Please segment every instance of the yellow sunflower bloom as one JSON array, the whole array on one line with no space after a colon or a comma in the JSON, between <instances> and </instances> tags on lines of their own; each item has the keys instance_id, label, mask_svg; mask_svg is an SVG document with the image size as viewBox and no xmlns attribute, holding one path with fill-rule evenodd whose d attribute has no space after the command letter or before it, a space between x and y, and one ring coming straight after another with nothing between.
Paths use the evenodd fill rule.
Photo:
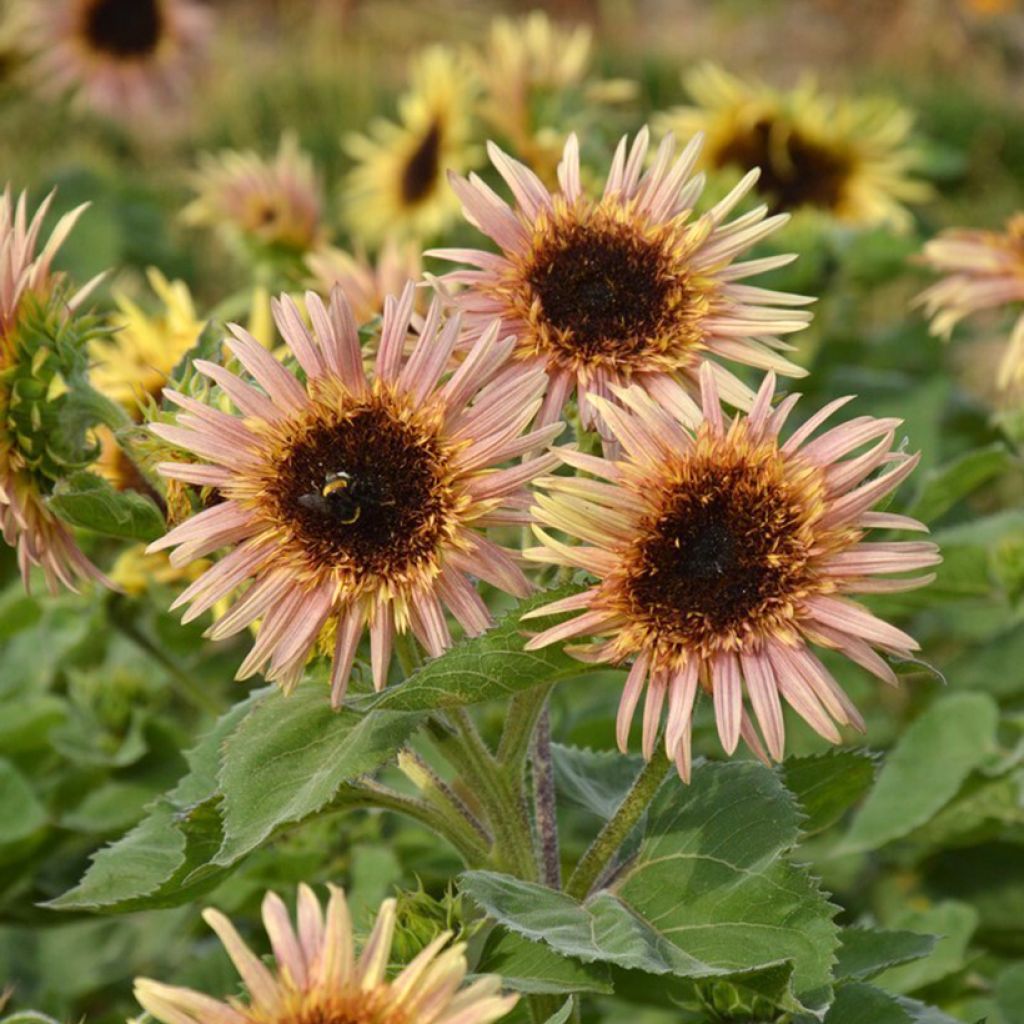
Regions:
<instances>
[{"instance_id":1,"label":"yellow sunflower bloom","mask_svg":"<svg viewBox=\"0 0 1024 1024\"><path fill-rule=\"evenodd\" d=\"M413 64L410 89L399 101L399 123L380 118L371 124L368 134L352 134L344 142L355 163L348 180L346 216L353 235L367 244L375 244L389 234L425 239L439 234L456 216L460 205L448 186L446 170L464 171L477 163L480 153L471 142L472 112L477 85L466 61L442 46L426 49Z\"/></svg>"},{"instance_id":2,"label":"yellow sunflower bloom","mask_svg":"<svg viewBox=\"0 0 1024 1024\"><path fill-rule=\"evenodd\" d=\"M703 131L707 137L703 164L710 169L762 169L757 189L775 210L813 209L839 222L858 227L888 225L902 230L910 224L910 213L904 204L922 202L931 196L930 186L912 176L921 156L911 141L913 119L910 111L881 99L838 97L820 92L809 78L790 91L775 90L761 83L744 81L708 63L683 79L695 105L668 110L659 118L658 127L684 137Z\"/></svg>"}]
</instances>

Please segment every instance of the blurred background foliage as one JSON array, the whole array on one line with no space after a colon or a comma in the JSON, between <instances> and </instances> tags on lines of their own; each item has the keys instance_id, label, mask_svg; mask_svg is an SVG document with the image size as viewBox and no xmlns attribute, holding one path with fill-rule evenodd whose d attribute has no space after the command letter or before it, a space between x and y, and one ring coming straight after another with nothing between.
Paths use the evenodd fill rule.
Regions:
<instances>
[{"instance_id":1,"label":"blurred background foliage","mask_svg":"<svg viewBox=\"0 0 1024 1024\"><path fill-rule=\"evenodd\" d=\"M593 28L593 79L637 83L586 119L585 153L601 168L617 136L686 99L680 75L708 58L739 75L787 87L807 72L836 94L892 96L912 110L934 199L915 207L909 231L855 230L797 217L772 246L802 253L796 265L773 273L773 285L819 296L814 325L797 339L807 409L856 391L858 412L903 417L908 445L923 452L922 467L902 504L929 524L946 557L933 587L875 601L920 639L925 661L900 666L904 687L884 690L838 659L830 666L868 719L864 745L887 759L858 755L842 766L851 797L809 834L800 851L835 897L842 924L874 923L941 936L933 957L887 971L875 983L891 992L925 1000L967 1024L1024 1022L1024 531L1021 394L996 394L993 377L1009 320L996 314L979 319L947 345L933 338L910 302L931 278L913 259L923 241L950 224L995 228L1024 204L1024 15L1014 0L580 0L544 5L554 19ZM135 1013L129 979L138 972L221 993L235 986L225 959L190 909L181 907L107 918L54 912L39 905L74 886L97 848L123 834L187 769L182 754L246 688L230 681L245 643L212 646L168 611L175 584L147 582L144 594L25 597L10 552L4 548L0 621L0 980L15 983L10 1009L36 1008L64 1020L115 1021ZM233 147L271 157L286 131L311 155L323 185L331 241L352 247L345 215L346 135L394 112L415 55L430 43L481 48L496 14L524 15L526 5L417 0L217 0L215 39L187 116L124 127L33 92L17 31L0 30L0 176L39 200L56 186L54 216L86 200L93 204L61 253L60 264L79 282L112 267L95 303L103 308L117 291L156 312L145 271L153 266L189 285L201 317L253 316L252 269L222 237L181 222L200 155ZM251 920L264 887L333 879L348 886L359 923L394 886L420 883L428 897L408 909L409 942L442 900L459 863L424 831L392 816L358 812L287 830L202 898ZM598 819L573 795L580 748L611 749L619 677L611 673L555 689L552 712L559 754L565 857L579 856ZM642 1015L603 995L588 998L583 1019L680 1020L667 988ZM821 755L825 745L793 717L786 773L800 773L802 756ZM259 282L271 289L299 284L304 272L285 260L256 261ZM713 720L705 702L697 722L694 752L716 757ZM473 233L461 224L443 236L454 244ZM98 540L92 553L104 565L114 552ZM866 794L877 771L879 781L859 812L847 809Z\"/></svg>"}]
</instances>

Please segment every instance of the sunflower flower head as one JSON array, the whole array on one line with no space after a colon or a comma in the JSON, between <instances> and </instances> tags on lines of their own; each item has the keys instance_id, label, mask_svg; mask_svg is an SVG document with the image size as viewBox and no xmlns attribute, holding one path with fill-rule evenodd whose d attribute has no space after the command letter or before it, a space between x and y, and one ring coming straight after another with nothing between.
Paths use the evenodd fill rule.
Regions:
<instances>
[{"instance_id":1,"label":"sunflower flower head","mask_svg":"<svg viewBox=\"0 0 1024 1024\"><path fill-rule=\"evenodd\" d=\"M364 324L381 314L385 297L390 294L398 294L407 280L419 280L422 272L420 250L414 242L388 237L373 261L361 249L352 254L333 246L324 246L309 255L306 261L313 278L313 288L326 296L335 286L339 286L351 308L357 323Z\"/></svg>"},{"instance_id":2,"label":"sunflower flower head","mask_svg":"<svg viewBox=\"0 0 1024 1024\"><path fill-rule=\"evenodd\" d=\"M440 249L427 254L474 266L446 274L443 283L461 288L451 300L464 311L470 336L476 337L496 315L517 338L515 357L525 367L543 367L550 381L539 423L557 420L566 399L576 391L584 426L595 422L591 398L609 395L611 387L634 382L656 395L675 381L695 382L702 361L718 358L798 376L804 372L780 353L788 347L777 337L804 329L811 315L797 308L811 299L747 285L744 279L792 260L786 255L741 262L734 259L773 232L788 218L783 213L769 218L763 205L728 223L729 212L755 184L757 171L750 172L728 196L702 215L693 212L704 180L691 175L700 151L700 138L694 138L676 158L672 138L664 139L646 173L648 134L645 128L627 149L626 138L619 143L602 195L590 196L582 189L577 139L570 136L558 172L560 189L552 195L532 171L491 145L491 159L515 196L516 208L510 208L478 177L451 179L468 220L495 241L501 253L467 249ZM726 398L737 405L749 405L754 395L721 365L716 369Z\"/></svg>"},{"instance_id":3,"label":"sunflower flower head","mask_svg":"<svg viewBox=\"0 0 1024 1024\"><path fill-rule=\"evenodd\" d=\"M486 45L472 56L482 86L479 113L484 123L545 181L552 181L566 136L562 126L570 120L576 125L602 116L605 105L630 99L636 90L633 83L623 80L591 81L589 75L594 37L589 26L577 24L570 27L562 27L541 10L534 10L521 19L494 18Z\"/></svg>"},{"instance_id":4,"label":"sunflower flower head","mask_svg":"<svg viewBox=\"0 0 1024 1024\"><path fill-rule=\"evenodd\" d=\"M227 346L252 378L251 383L210 362L196 360L196 369L217 384L242 414L238 417L168 389L164 395L183 409L176 424L153 424L156 435L201 457L202 463L163 463L157 469L169 479L210 488L220 500L151 545L151 551L175 547L171 562L182 565L228 546L233 549L180 596L177 604L191 604L185 618L194 618L249 580L248 590L208 632L214 639L231 635L260 619L257 640L238 672L241 679L260 671L290 691L322 635L333 636L332 699L341 703L363 627L369 625L373 679L378 689L385 684L395 634L411 631L430 655L440 654L451 642L445 606L468 634L483 631L491 620L470 576L522 597L530 588L510 553L480 532L489 525L527 522L525 484L553 461L551 456L532 457L503 470L500 465L542 447L558 433L559 425L523 433L539 408L545 379L541 370L494 376L508 362L514 340L498 338L499 322L481 334L454 372L448 361L463 337L458 316L441 323L441 304L435 300L406 359L415 288L410 282L399 297L386 299L372 369L366 371L355 320L339 287L326 304L312 291L305 296L312 333L289 296L275 303L275 322L305 376L304 384L243 330L234 326Z\"/></svg>"},{"instance_id":5,"label":"sunflower flower head","mask_svg":"<svg viewBox=\"0 0 1024 1024\"><path fill-rule=\"evenodd\" d=\"M157 268L149 268L147 277L150 287L163 306L157 314L149 313L124 293L113 294L118 312L110 318L114 334L93 341L91 345L92 367L89 375L94 386L138 419L140 399L158 398L173 369L197 342L206 322L197 316L194 302L188 287L183 281L169 281Z\"/></svg>"},{"instance_id":6,"label":"sunflower flower head","mask_svg":"<svg viewBox=\"0 0 1024 1024\"><path fill-rule=\"evenodd\" d=\"M778 91L760 83L744 81L709 63L686 75L684 82L695 105L668 110L658 121L661 129L685 135L701 130L707 137L703 163L708 169L762 170L756 189L774 210L813 210L839 222L858 227L890 226L901 230L910 226L910 214L905 204L922 202L932 195L928 185L912 176L922 157L911 141L913 122L910 112L890 102L868 98L847 98L823 94L809 78L790 91Z\"/></svg>"},{"instance_id":7,"label":"sunflower flower head","mask_svg":"<svg viewBox=\"0 0 1024 1024\"><path fill-rule=\"evenodd\" d=\"M997 309L1024 301L1024 213L1018 212L1010 218L1002 232L959 229L947 230L925 244L921 261L934 271L944 276L920 295L917 300L931 320L931 333L947 339L958 323L967 316L984 310ZM998 386L1004 390L1024 382L1024 312L1014 324L998 373Z\"/></svg>"},{"instance_id":8,"label":"sunflower flower head","mask_svg":"<svg viewBox=\"0 0 1024 1024\"><path fill-rule=\"evenodd\" d=\"M349 175L346 197L347 220L353 234L366 244L375 244L391 234L414 239L432 238L454 221L459 208L444 176L448 170L462 171L478 163L478 149L472 142L472 121L477 82L466 60L447 48L436 46L423 50L412 66L409 91L400 98L398 123L382 119L373 122L368 133L348 135L345 148L356 163Z\"/></svg>"},{"instance_id":9,"label":"sunflower flower head","mask_svg":"<svg viewBox=\"0 0 1024 1024\"><path fill-rule=\"evenodd\" d=\"M518 998L500 993L501 978L487 974L464 986L467 967L464 944L450 944L451 932L441 932L394 977L387 977L396 917L396 902L391 898L382 904L373 929L361 950L357 951L350 914L342 890L330 885L326 910L308 886L298 886L297 928L293 925L283 900L269 892L263 902L263 920L273 954L273 966L268 966L245 943L228 919L213 909L206 910L203 917L221 941L246 986L247 998L222 1002L195 991L142 978L135 981L135 997L150 1014L164 1024L293 1024L297 1021L331 1021L349 1024L489 1024L510 1012Z\"/></svg>"},{"instance_id":10,"label":"sunflower flower head","mask_svg":"<svg viewBox=\"0 0 1024 1024\"><path fill-rule=\"evenodd\" d=\"M29 219L25 194L15 202L8 187L0 197L0 356L0 529L6 542L16 549L19 567L27 587L32 566L41 567L50 590L56 592L60 583L74 590L78 579L106 580L77 547L71 531L55 517L45 500L60 479L92 463L98 452L87 431L95 418L77 404L86 392L87 347L99 327L94 319L74 313L91 289L90 284L71 297L60 275L53 273L51 262L85 207L80 207L61 218L43 248L37 250L51 195Z\"/></svg>"},{"instance_id":11,"label":"sunflower flower head","mask_svg":"<svg viewBox=\"0 0 1024 1024\"><path fill-rule=\"evenodd\" d=\"M212 28L211 16L205 6L192 0L40 0L35 6L32 34L38 50L37 71L42 87L51 92L74 92L79 101L108 117L141 121L158 113L165 124L167 112L181 106L206 53Z\"/></svg>"},{"instance_id":12,"label":"sunflower flower head","mask_svg":"<svg viewBox=\"0 0 1024 1024\"><path fill-rule=\"evenodd\" d=\"M665 745L684 779L690 777L691 712L699 688L711 695L722 745L731 754L741 736L760 754L762 745L744 706L744 691L770 756L781 760L784 746L783 699L825 739L839 742L835 723L864 727L856 710L809 645L834 649L885 681L895 684L893 669L875 650L906 658L918 647L913 639L849 599L853 594L898 592L925 584L931 576L878 578L932 566L940 560L933 543L864 539L872 529L924 529L916 520L871 509L909 475L919 458L893 449L898 420L860 416L812 436L848 398L828 404L783 441L779 435L799 396L790 396L773 409L774 374L768 374L749 414L724 417L712 372L702 370L700 408L680 388L657 404L639 388L615 389L622 406L598 398L597 407L626 454L615 462L562 449L562 460L598 478L543 477L535 515L540 523L583 541L571 547L537 526L542 545L526 552L530 559L584 569L598 578L593 588L531 614L583 612L531 639L532 649L570 638L598 638L575 651L588 660L617 663L632 659L619 710L618 743L625 750L632 717L646 686L642 746L648 758L655 748L663 706L668 705Z\"/></svg>"},{"instance_id":13,"label":"sunflower flower head","mask_svg":"<svg viewBox=\"0 0 1024 1024\"><path fill-rule=\"evenodd\" d=\"M205 154L193 183L198 196L182 212L183 220L190 225L223 229L259 253L276 252L304 254L321 243L323 232L323 204L322 189L310 157L300 149L296 136L285 132L273 159L266 159L251 151L226 151L216 155Z\"/></svg>"}]
</instances>

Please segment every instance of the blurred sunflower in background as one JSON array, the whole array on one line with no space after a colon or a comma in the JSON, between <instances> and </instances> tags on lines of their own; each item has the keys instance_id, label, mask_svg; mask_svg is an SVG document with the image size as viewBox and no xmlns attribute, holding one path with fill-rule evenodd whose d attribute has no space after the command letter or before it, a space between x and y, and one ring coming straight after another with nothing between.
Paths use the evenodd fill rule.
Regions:
<instances>
[{"instance_id":1,"label":"blurred sunflower in background","mask_svg":"<svg viewBox=\"0 0 1024 1024\"><path fill-rule=\"evenodd\" d=\"M408 280L419 281L422 271L422 262L419 246L409 240L401 241L391 236L384 242L375 259L370 259L360 247L353 254L335 246L323 246L307 256L306 262L312 276L311 285L322 295L328 295L334 286L339 286L351 308L357 324L364 324L382 313L386 295L399 293ZM426 293L418 293L417 304L422 306Z\"/></svg>"},{"instance_id":2,"label":"blurred sunflower in background","mask_svg":"<svg viewBox=\"0 0 1024 1024\"><path fill-rule=\"evenodd\" d=\"M809 77L788 92L737 77L712 64L705 64L683 77L694 104L669 110L657 118L658 127L685 137L699 131L706 134L703 166L720 171L745 171L754 166L762 170L756 189L774 210L814 210L847 225L866 228L884 225L903 230L912 223L906 204L921 203L931 196L931 186L913 176L922 156L912 141L913 115L906 109L883 99L842 97L822 93Z\"/></svg>"},{"instance_id":3,"label":"blurred sunflower in background","mask_svg":"<svg viewBox=\"0 0 1024 1024\"><path fill-rule=\"evenodd\" d=\"M600 120L606 104L627 101L636 94L636 84L625 80L588 80L593 52L593 33L589 25L560 26L544 12L537 9L522 19L495 18L483 49L472 51L472 59L483 87L478 112L486 127L549 184L553 184L565 137L565 124L571 122L579 133L595 120ZM567 110L575 95L579 109Z\"/></svg>"},{"instance_id":4,"label":"blurred sunflower in background","mask_svg":"<svg viewBox=\"0 0 1024 1024\"><path fill-rule=\"evenodd\" d=\"M322 242L324 233L322 185L310 157L301 150L293 133L284 133L274 158L266 159L254 152L227 150L216 155L204 154L200 159L200 168L192 180L197 196L182 212L182 221L193 226L221 229L231 240L239 242L257 257L279 255L286 257L304 254Z\"/></svg>"},{"instance_id":5,"label":"blurred sunflower in background","mask_svg":"<svg viewBox=\"0 0 1024 1024\"><path fill-rule=\"evenodd\" d=\"M376 245L390 234L420 239L433 238L456 218L459 205L447 182L446 171L463 172L480 161L480 147L473 142L473 112L479 83L465 58L448 48L437 46L422 51L413 61L409 89L399 100L399 123L380 118L371 123L367 134L352 133L345 140L345 148L355 162L345 188L345 217L352 234L365 244Z\"/></svg>"},{"instance_id":6,"label":"blurred sunflower in background","mask_svg":"<svg viewBox=\"0 0 1024 1024\"><path fill-rule=\"evenodd\" d=\"M77 100L107 117L141 120L153 112L160 112L163 127L167 111L185 100L193 79L203 62L212 31L212 16L206 7L192 0L39 0L33 7L31 33L38 52L36 71L41 87L50 92L73 92Z\"/></svg>"},{"instance_id":7,"label":"blurred sunflower in background","mask_svg":"<svg viewBox=\"0 0 1024 1024\"><path fill-rule=\"evenodd\" d=\"M986 310L999 310L1024 301L1024 212L1017 212L1008 219L1003 232L955 228L945 231L925 244L920 260L932 270L945 275L916 299L930 319L931 334L948 339L959 322L968 316ZM997 387L1005 390L1024 384L1024 313L1014 323L998 370Z\"/></svg>"}]
</instances>

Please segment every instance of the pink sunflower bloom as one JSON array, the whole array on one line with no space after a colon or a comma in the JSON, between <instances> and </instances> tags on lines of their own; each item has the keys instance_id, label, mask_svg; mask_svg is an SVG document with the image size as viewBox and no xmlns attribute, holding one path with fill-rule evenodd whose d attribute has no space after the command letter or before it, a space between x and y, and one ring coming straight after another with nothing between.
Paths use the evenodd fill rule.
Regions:
<instances>
[{"instance_id":1,"label":"pink sunflower bloom","mask_svg":"<svg viewBox=\"0 0 1024 1024\"><path fill-rule=\"evenodd\" d=\"M45 474L46 438L40 433L30 437L23 419L28 406L23 389L29 377L34 392L58 375L60 367L35 330L26 338L20 329L28 307L41 308L49 304L61 282L51 269L52 260L84 210L84 205L62 216L41 251L37 251L43 222L52 201L52 194L29 219L26 195L22 193L15 204L8 186L0 197L0 530L6 543L16 549L20 572L27 588L32 567L42 569L48 589L55 594L61 584L75 591L80 580L94 579L109 586L109 582L80 550L70 529L52 513L44 500L53 483ZM70 316L92 289L95 280L64 302L60 316Z\"/></svg>"},{"instance_id":2,"label":"pink sunflower bloom","mask_svg":"<svg viewBox=\"0 0 1024 1024\"><path fill-rule=\"evenodd\" d=\"M664 139L647 171L648 130L644 128L627 151L626 138L619 143L603 193L595 199L583 191L577 138L569 136L558 171L560 190L552 195L531 170L490 144L490 158L516 198L513 210L477 176L450 178L468 220L495 241L501 253L470 249L439 249L426 254L477 267L446 274L445 285L465 286L451 297L465 313L468 337L476 338L496 315L517 338L515 358L530 367L542 367L550 380L538 424L556 421L566 400L576 391L583 424L594 424L590 398L609 396L612 387L635 382L656 398L680 381L694 389L701 362L720 359L800 377L805 372L780 354L789 347L778 338L805 328L811 314L793 308L812 299L745 284L747 278L788 263L796 257L783 255L736 263L735 258L782 226L789 215L767 216L764 204L728 223L725 219L755 184L759 172L751 171L725 198L701 215L694 213L704 176L692 174L702 143L696 136L676 159L672 137ZM754 395L725 368L713 363L724 399L747 408Z\"/></svg>"},{"instance_id":3,"label":"pink sunflower bloom","mask_svg":"<svg viewBox=\"0 0 1024 1024\"><path fill-rule=\"evenodd\" d=\"M135 981L135 997L150 1014L164 1024L294 1024L298 1021L330 1021L357 1024L489 1024L508 1013L518 1001L516 995L501 995L501 978L487 974L464 986L467 967L464 943L450 944L451 932L442 932L392 979L386 977L396 920L396 900L388 899L381 907L372 932L357 957L351 917L342 890L330 885L326 914L309 886L299 885L296 929L281 898L269 892L263 902L263 919L277 968L268 967L246 944L227 918L211 908L202 915L224 946L245 985L248 999L230 998L224 1002L193 990L142 978Z\"/></svg>"},{"instance_id":4,"label":"pink sunflower bloom","mask_svg":"<svg viewBox=\"0 0 1024 1024\"><path fill-rule=\"evenodd\" d=\"M863 728L862 718L808 644L834 649L892 685L895 673L875 649L905 658L918 648L911 636L877 618L847 595L897 592L924 585L932 576L880 580L879 575L918 570L941 560L933 543L864 539L871 529L924 530L913 518L870 510L910 474L919 458L892 449L899 420L861 416L811 436L849 398L831 402L783 441L778 436L798 397L792 394L773 409L774 376L769 373L748 416L723 417L713 373L706 367L701 374L701 409L678 387L658 405L639 388L614 389L623 407L596 398L596 406L625 455L617 462L559 448L562 461L603 480L552 475L538 481L537 520L584 542L569 546L535 526L543 546L527 551L528 558L583 569L599 578L594 587L530 614L583 613L530 639L532 649L575 637L601 638L573 651L588 661L617 663L633 658L619 709L616 737L625 750L632 717L646 685L642 747L648 759L655 747L663 707L667 699L666 750L684 779L689 778L691 713L698 687L711 694L722 745L731 755L741 736L760 754L760 741L744 708L744 689L772 759L783 758L783 698L824 738L838 743L837 723Z\"/></svg>"},{"instance_id":5,"label":"pink sunflower bloom","mask_svg":"<svg viewBox=\"0 0 1024 1024\"><path fill-rule=\"evenodd\" d=\"M922 293L916 301L931 319L931 333L947 339L961 319L983 310L996 309L1024 301L1024 213L1018 212L1009 219L1003 232L981 230L951 229L926 243L922 253L922 263L945 276ZM1024 313L1016 321L998 373L998 387L1006 388L1024 381Z\"/></svg>"},{"instance_id":6,"label":"pink sunflower bloom","mask_svg":"<svg viewBox=\"0 0 1024 1024\"><path fill-rule=\"evenodd\" d=\"M374 683L379 689L386 681L395 633L410 630L430 655L439 655L451 642L444 606L469 634L481 633L492 621L469 577L479 578L519 597L531 590L513 555L482 534L483 527L529 521L526 483L556 461L550 456L533 457L504 469L499 466L549 444L560 428L558 424L523 434L541 404L542 370L494 378L510 355L514 339L499 339L497 321L480 337L455 371L449 372L451 354L462 338L459 317L441 323L440 302L433 303L408 358L403 357L416 291L410 282L399 299L386 299L374 368L366 373L355 321L340 289L334 289L328 307L311 291L306 296L312 334L289 296L273 304L276 323L306 377L305 385L237 325L226 343L259 388L217 365L199 360L195 367L219 385L243 415L236 417L173 391L164 393L183 409L176 425L154 424L153 432L207 460L200 464L165 463L157 468L169 479L212 488L222 500L171 531L149 549L175 548L171 564L182 565L229 546L233 550L181 594L175 605L190 604L185 620L193 619L248 581L247 591L208 632L213 639L229 636L260 620L257 638L238 675L242 679L260 671L288 691L295 685L318 640L333 641L332 701L340 704L364 625L368 625Z\"/></svg>"},{"instance_id":7,"label":"pink sunflower bloom","mask_svg":"<svg viewBox=\"0 0 1024 1024\"><path fill-rule=\"evenodd\" d=\"M43 88L52 93L74 90L81 101L105 115L116 119L144 117L182 103L193 77L204 58L212 28L210 12L194 0L38 0L32 31L38 46L37 73Z\"/></svg>"}]
</instances>

